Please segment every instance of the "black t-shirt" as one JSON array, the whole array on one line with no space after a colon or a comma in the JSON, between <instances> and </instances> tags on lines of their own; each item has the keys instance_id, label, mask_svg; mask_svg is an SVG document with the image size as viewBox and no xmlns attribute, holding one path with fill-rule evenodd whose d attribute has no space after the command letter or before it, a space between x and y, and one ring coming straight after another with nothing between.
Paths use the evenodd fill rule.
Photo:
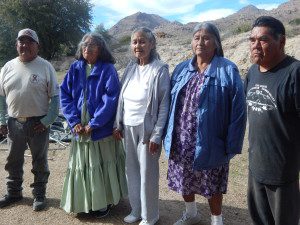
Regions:
<instances>
[{"instance_id":1,"label":"black t-shirt","mask_svg":"<svg viewBox=\"0 0 300 225\"><path fill-rule=\"evenodd\" d=\"M288 56L274 68L267 72L261 73L258 65L254 65L250 68L245 81L245 87L248 113L249 129L249 166L250 172L258 182L266 184L276 185L285 184L299 179L300 155L300 61Z\"/></svg>"}]
</instances>

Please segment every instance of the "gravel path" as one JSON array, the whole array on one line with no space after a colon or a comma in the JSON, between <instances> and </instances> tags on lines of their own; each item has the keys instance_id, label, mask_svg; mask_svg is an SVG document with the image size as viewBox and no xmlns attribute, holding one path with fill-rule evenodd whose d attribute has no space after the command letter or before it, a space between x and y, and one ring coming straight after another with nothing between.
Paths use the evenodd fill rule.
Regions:
<instances>
[{"instance_id":1,"label":"gravel path","mask_svg":"<svg viewBox=\"0 0 300 225\"><path fill-rule=\"evenodd\" d=\"M1 214L0 225L35 225L50 224L54 225L101 224L114 224L116 225L125 224L122 220L130 211L129 204L127 199L122 200L118 205L113 208L109 216L105 219L85 218L79 218L72 214L67 214L59 208L60 198L64 176L66 169L69 153L68 149L61 149L57 144L51 144L49 154L49 165L51 173L49 180L47 192L48 206L45 211L35 213L32 209L32 198L30 184L34 176L30 173L31 167L31 161L30 152L26 151L24 171L24 180L23 189L24 200L16 204L0 210ZM247 177L247 142L244 146L243 154L237 156L232 160L230 168L228 193L224 197L223 212L225 225L251 225L248 213L246 199ZM179 194L168 190L166 180L167 162L164 157L164 152L160 160L160 219L157 225L167 225L172 224L181 216L184 209L184 204ZM6 173L4 167L7 155L6 145L1 145L0 154L0 195L4 194L6 189L5 181ZM198 195L196 199L198 208L202 216L201 225L210 225L210 218L209 207L206 200Z\"/></svg>"}]
</instances>

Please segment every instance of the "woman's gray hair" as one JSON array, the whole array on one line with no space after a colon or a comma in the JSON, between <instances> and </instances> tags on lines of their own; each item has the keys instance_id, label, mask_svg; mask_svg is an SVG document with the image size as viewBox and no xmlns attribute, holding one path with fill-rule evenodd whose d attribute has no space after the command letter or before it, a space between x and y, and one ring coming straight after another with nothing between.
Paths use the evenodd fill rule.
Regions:
<instances>
[{"instance_id":1,"label":"woman's gray hair","mask_svg":"<svg viewBox=\"0 0 300 225\"><path fill-rule=\"evenodd\" d=\"M151 49L150 54L149 61L151 62L156 59L160 59L160 57L156 49L156 39L152 31L149 29L145 27L141 27L134 29L131 35L131 41L132 41L134 34L135 34L139 32L143 34L149 42L153 44L153 48ZM139 59L135 57L134 56L134 60L138 63L139 63Z\"/></svg>"},{"instance_id":2,"label":"woman's gray hair","mask_svg":"<svg viewBox=\"0 0 300 225\"><path fill-rule=\"evenodd\" d=\"M98 33L92 32L93 33L88 33L84 35L81 41L79 42L77 50L75 56L76 59L83 59L83 46L85 42L85 41L89 36L93 41L98 47L99 49L98 61L99 60L103 62L115 64L115 60L110 51L102 35Z\"/></svg>"},{"instance_id":3,"label":"woman's gray hair","mask_svg":"<svg viewBox=\"0 0 300 225\"><path fill-rule=\"evenodd\" d=\"M205 22L196 25L193 31L193 36L196 35L194 34L200 30L205 30L212 35L213 35L215 41L216 49L215 53L218 57L219 56L223 57L224 55L220 36L219 31L215 25L211 23L207 22Z\"/></svg>"}]
</instances>

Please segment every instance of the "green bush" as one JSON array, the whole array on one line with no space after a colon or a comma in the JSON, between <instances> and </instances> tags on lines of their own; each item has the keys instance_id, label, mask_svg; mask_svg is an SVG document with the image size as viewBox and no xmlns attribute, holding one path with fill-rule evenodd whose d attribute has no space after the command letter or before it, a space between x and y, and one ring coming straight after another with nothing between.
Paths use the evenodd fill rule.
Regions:
<instances>
[{"instance_id":1,"label":"green bush","mask_svg":"<svg viewBox=\"0 0 300 225\"><path fill-rule=\"evenodd\" d=\"M119 43L122 47L122 45L129 45L131 40L131 36L129 35L125 35L127 36L123 36L119 41Z\"/></svg>"},{"instance_id":2,"label":"green bush","mask_svg":"<svg viewBox=\"0 0 300 225\"><path fill-rule=\"evenodd\" d=\"M1 60L0 58L0 70L8 60Z\"/></svg>"},{"instance_id":3,"label":"green bush","mask_svg":"<svg viewBox=\"0 0 300 225\"><path fill-rule=\"evenodd\" d=\"M294 25L300 25L300 18L298 18L291 20L289 23L289 24Z\"/></svg>"},{"instance_id":4,"label":"green bush","mask_svg":"<svg viewBox=\"0 0 300 225\"><path fill-rule=\"evenodd\" d=\"M118 49L122 51L122 52L127 51L130 44L131 38L131 36L130 35L126 35L126 36L121 37L117 42L112 44L111 47L112 50Z\"/></svg>"},{"instance_id":5,"label":"green bush","mask_svg":"<svg viewBox=\"0 0 300 225\"><path fill-rule=\"evenodd\" d=\"M235 34L239 34L247 32L251 30L251 24L247 23L245 23L238 26L238 27L234 29L233 33Z\"/></svg>"}]
</instances>

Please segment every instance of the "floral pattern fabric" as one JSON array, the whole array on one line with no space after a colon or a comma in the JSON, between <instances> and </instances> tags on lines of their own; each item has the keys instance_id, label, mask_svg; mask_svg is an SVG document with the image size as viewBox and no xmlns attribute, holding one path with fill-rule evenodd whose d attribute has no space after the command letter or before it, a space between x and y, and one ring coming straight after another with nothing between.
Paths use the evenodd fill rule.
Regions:
<instances>
[{"instance_id":1,"label":"floral pattern fabric","mask_svg":"<svg viewBox=\"0 0 300 225\"><path fill-rule=\"evenodd\" d=\"M197 171L193 171L193 166L197 135L197 110L199 105L200 91L204 81L204 73L197 73L192 77L179 94L176 108L178 109L175 114L174 129L172 149L170 154L167 179L168 177L168 185L170 189L182 194L182 195L199 194L209 199L213 195L219 193L226 193L227 187L229 164L226 164L216 168Z\"/></svg>"}]
</instances>

